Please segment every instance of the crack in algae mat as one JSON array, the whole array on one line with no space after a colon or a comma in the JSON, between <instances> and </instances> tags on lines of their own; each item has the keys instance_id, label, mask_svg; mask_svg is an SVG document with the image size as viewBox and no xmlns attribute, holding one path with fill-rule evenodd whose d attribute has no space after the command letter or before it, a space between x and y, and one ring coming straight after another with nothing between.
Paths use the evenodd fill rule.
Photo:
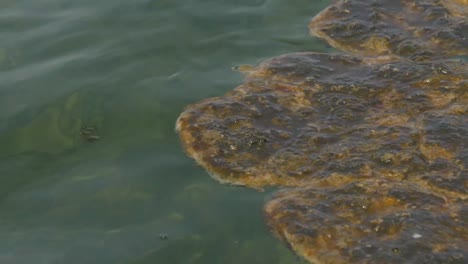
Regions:
<instances>
[{"instance_id":1,"label":"crack in algae mat","mask_svg":"<svg viewBox=\"0 0 468 264\"><path fill-rule=\"evenodd\" d=\"M309 25L311 33L323 39L334 47L348 53L332 53L328 54L309 52L288 54L270 59L257 66L242 66L238 69L245 74L245 82L223 96L207 99L187 107L178 119L176 127L186 152L214 178L222 183L245 186L260 190L267 185L283 187L264 207L265 218L274 233L299 255L312 263L468 263L468 206L467 201L468 173L466 168L468 163L468 68L465 61L450 56L468 54L467 0L425 1L369 1L347 0L335 2L312 19Z\"/></svg>"}]
</instances>

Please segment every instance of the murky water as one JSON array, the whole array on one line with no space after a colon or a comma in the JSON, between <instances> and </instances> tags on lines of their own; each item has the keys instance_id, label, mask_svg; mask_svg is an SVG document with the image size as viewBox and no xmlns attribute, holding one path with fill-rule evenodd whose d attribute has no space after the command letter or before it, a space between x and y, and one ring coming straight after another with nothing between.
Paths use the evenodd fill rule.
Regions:
<instances>
[{"instance_id":1,"label":"murky water","mask_svg":"<svg viewBox=\"0 0 468 264\"><path fill-rule=\"evenodd\" d=\"M328 1L243 0L239 1L190 0L180 1L158 0L113 1L31 0L2 0L0 7L0 264L115 263L301 263L296 257L270 234L262 219L262 207L269 194L217 184L183 152L174 129L175 120L185 105L213 96L222 94L238 85L243 78L230 67L242 64L255 64L266 58L294 51L329 51L325 43L308 35L306 26L311 17L327 5ZM91 127L100 139L92 143L82 139L80 131Z\"/></svg>"}]
</instances>

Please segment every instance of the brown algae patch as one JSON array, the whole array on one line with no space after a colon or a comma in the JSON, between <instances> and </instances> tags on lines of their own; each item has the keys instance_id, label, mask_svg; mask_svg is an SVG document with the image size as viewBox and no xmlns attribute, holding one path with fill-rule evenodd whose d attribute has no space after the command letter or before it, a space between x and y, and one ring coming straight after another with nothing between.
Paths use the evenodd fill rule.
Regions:
<instances>
[{"instance_id":1,"label":"brown algae patch","mask_svg":"<svg viewBox=\"0 0 468 264\"><path fill-rule=\"evenodd\" d=\"M451 217L441 233L437 223L438 219L456 211L458 201L466 198L467 177L466 173L468 130L464 98L466 77L463 62L443 61L419 62L383 58L367 59L341 54L293 53L270 59L247 74L244 84L223 96L210 99L188 106L177 122L177 128L186 151L217 180L224 183L247 186L258 189L270 185L305 187L309 189L286 190L266 206L267 221L277 234L308 260L318 263L392 263L407 259L424 262L425 257L463 259L467 251L459 237L468 235ZM441 106L428 95L440 91L440 86L422 85L429 78L445 85L444 94L453 99ZM329 211L322 204L333 204L334 198L344 196L340 206ZM441 202L436 205L425 204L428 194L434 199ZM388 194L398 192L405 197L398 199ZM446 64L443 72L433 65ZM359 205L362 213L351 211ZM421 253L410 256L414 249ZM315 209L300 210L320 205ZM430 232L436 232L437 236L431 237Z\"/></svg>"},{"instance_id":2,"label":"brown algae patch","mask_svg":"<svg viewBox=\"0 0 468 264\"><path fill-rule=\"evenodd\" d=\"M428 110L436 107L427 94L440 88L419 85L423 80L441 75L451 75L446 81L448 96L456 97L461 92L456 84L467 77L456 69L446 73L439 73L433 69L436 62L419 62L403 61L369 64L360 58L346 55L311 53L295 53L274 58L265 62L255 71L246 76L245 83L224 96L205 100L197 104L188 106L177 122L177 129L187 152L220 181L257 188L267 185L302 186L306 184L319 184L335 173L351 175L357 179L364 177L356 173L362 168L387 174L392 173L418 174L422 173L436 154L428 156L426 135L415 124ZM454 157L446 154L447 159ZM451 153L450 147L445 153Z\"/></svg>"},{"instance_id":3,"label":"brown algae patch","mask_svg":"<svg viewBox=\"0 0 468 264\"><path fill-rule=\"evenodd\" d=\"M264 206L265 218L274 233L300 255L312 263L466 263L468 259L468 204L468 142L468 65L463 61L442 58L441 55L467 55L468 4L466 0L381 1L341 0L334 3L314 18L309 26L312 32L336 48L361 55L304 53L288 54L270 59L258 66L244 65L233 68L245 74L245 82L226 95L205 100L187 107L177 120L176 129L186 152L220 182L260 189L266 186L286 186Z\"/></svg>"},{"instance_id":4,"label":"brown algae patch","mask_svg":"<svg viewBox=\"0 0 468 264\"><path fill-rule=\"evenodd\" d=\"M444 200L409 182L398 184L375 180L369 180L361 182L351 183L339 188L311 188L288 190L279 193L265 205L265 218L275 233L306 259L313 263L445 263L449 260L453 263L463 263L467 257L468 247L465 242L468 236L468 232L462 215L467 206L462 203L447 204Z\"/></svg>"},{"instance_id":5,"label":"brown algae patch","mask_svg":"<svg viewBox=\"0 0 468 264\"><path fill-rule=\"evenodd\" d=\"M468 13L466 12L468 5L465 1L449 1L427 0L418 1L402 0L382 0L378 1L358 0L340 0L330 6L315 17L308 26L313 34L324 39L335 48L363 55L373 55L394 54L404 56L422 58L429 58L433 55L462 55L468 53L468 40L466 35L468 31Z\"/></svg>"}]
</instances>

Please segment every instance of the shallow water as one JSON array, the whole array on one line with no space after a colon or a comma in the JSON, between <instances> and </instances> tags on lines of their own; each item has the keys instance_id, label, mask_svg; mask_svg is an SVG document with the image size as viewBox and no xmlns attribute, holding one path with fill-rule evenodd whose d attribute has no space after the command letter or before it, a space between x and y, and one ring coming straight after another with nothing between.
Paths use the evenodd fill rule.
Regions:
<instances>
[{"instance_id":1,"label":"shallow water","mask_svg":"<svg viewBox=\"0 0 468 264\"><path fill-rule=\"evenodd\" d=\"M0 264L45 263L129 263L302 263L283 244L275 239L263 222L262 207L269 194L246 189L220 185L183 153L174 130L175 120L184 107L201 99L223 94L240 83L243 77L230 69L239 64L255 64L266 58L294 51L326 51L330 49L321 41L308 35L307 24L311 17L327 5L328 1L243 0L239 1L190 0L180 1L158 0L113 1L31 0L3 0L0 4L0 151ZM80 138L81 127L95 127L100 139L91 143Z\"/></svg>"}]
</instances>

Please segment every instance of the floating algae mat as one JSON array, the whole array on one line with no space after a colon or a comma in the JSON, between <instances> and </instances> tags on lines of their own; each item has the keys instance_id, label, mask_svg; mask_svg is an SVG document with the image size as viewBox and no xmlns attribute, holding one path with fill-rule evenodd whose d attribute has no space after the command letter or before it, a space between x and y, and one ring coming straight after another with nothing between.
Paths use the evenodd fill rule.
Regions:
<instances>
[{"instance_id":1,"label":"floating algae mat","mask_svg":"<svg viewBox=\"0 0 468 264\"><path fill-rule=\"evenodd\" d=\"M395 1L387 0L383 1L351 0L349 1L340 1L324 10L312 20L309 26L312 33L326 40L330 45L342 50L363 55L397 54L404 56L429 56L437 54L446 54L465 55L468 48L468 40L466 36L468 29L467 17L468 11L468 0L425 0L419 1L399 0Z\"/></svg>"},{"instance_id":2,"label":"floating algae mat","mask_svg":"<svg viewBox=\"0 0 468 264\"><path fill-rule=\"evenodd\" d=\"M468 65L462 61L451 59L447 55L467 55L468 1L337 1L316 16L309 25L312 32L335 47L352 53L321 54L309 52L288 54L270 59L255 67L240 67L246 76L243 84L223 96L208 99L187 107L178 119L176 127L186 152L220 182L260 189L266 186L284 187L264 206L266 221L275 233L296 252L312 263L468 263L468 149Z\"/></svg>"}]
</instances>

